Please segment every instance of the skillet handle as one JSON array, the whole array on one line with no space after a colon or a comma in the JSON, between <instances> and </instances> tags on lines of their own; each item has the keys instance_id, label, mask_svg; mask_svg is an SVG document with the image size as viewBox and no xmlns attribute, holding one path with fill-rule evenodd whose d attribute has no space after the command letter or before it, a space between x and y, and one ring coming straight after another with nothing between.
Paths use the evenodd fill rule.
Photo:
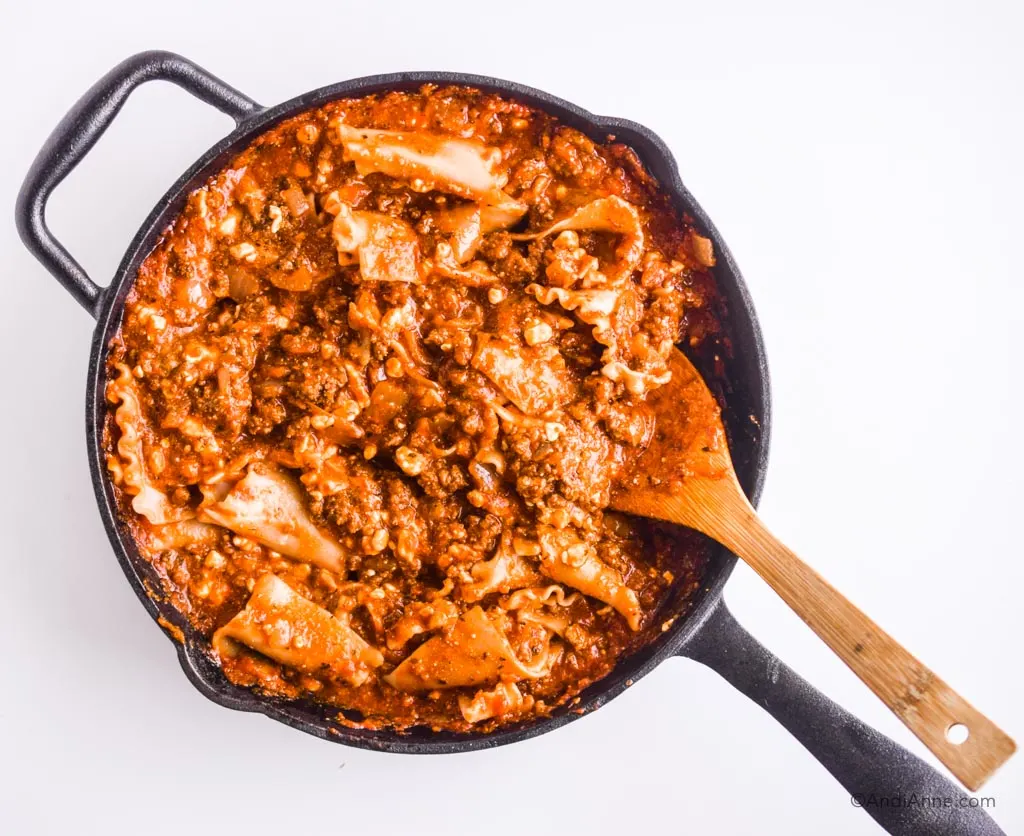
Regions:
<instances>
[{"instance_id":1,"label":"skillet handle","mask_svg":"<svg viewBox=\"0 0 1024 836\"><path fill-rule=\"evenodd\" d=\"M33 162L19 192L16 207L16 221L23 243L78 302L95 317L103 291L48 229L45 218L46 205L53 190L88 153L112 122L133 90L142 84L152 80L170 81L230 116L239 124L249 116L263 109L260 105L182 56L163 51L147 51L128 58L110 71L83 95L55 128Z\"/></svg>"},{"instance_id":2,"label":"skillet handle","mask_svg":"<svg viewBox=\"0 0 1024 836\"><path fill-rule=\"evenodd\" d=\"M680 653L711 668L776 719L833 775L851 796L851 803L861 807L889 833L898 836L937 836L944 835L999 836L1004 833L990 816L978 806L968 806L978 802L930 766L888 738L869 727L811 686L753 638L731 615L724 603L720 602L699 631Z\"/></svg>"}]
</instances>

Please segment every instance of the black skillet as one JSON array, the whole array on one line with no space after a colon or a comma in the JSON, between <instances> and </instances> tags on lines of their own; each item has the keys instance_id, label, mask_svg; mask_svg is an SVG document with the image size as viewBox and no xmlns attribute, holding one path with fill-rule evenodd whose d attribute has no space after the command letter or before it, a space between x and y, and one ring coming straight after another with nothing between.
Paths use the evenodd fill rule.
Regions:
<instances>
[{"instance_id":1,"label":"black skillet","mask_svg":"<svg viewBox=\"0 0 1024 836\"><path fill-rule=\"evenodd\" d=\"M900 804L898 798L964 798L963 791L928 765L830 701L766 650L733 619L721 597L737 558L716 545L703 585L689 610L642 651L622 661L613 673L584 691L578 704L561 708L551 716L484 734L435 733L420 729L407 734L350 728L334 719L336 712L308 702L267 699L228 682L211 658L206 644L166 601L149 597L146 588L160 585L118 518L101 446L104 417L104 369L108 345L119 325L125 300L140 264L182 208L189 192L203 184L257 136L283 119L337 98L418 87L424 83L459 84L502 93L539 108L601 141L611 134L634 149L652 173L713 242L720 259L714 273L728 310L727 328L734 350L723 397L733 456L740 481L753 501L760 495L767 464L770 408L768 374L763 344L752 302L733 258L717 230L682 183L673 156L659 137L643 126L624 120L597 116L546 93L508 81L449 72L402 73L354 79L312 91L267 109L186 59L171 53L152 50L127 59L108 73L81 98L52 133L32 165L17 200L16 219L24 244L98 322L92 338L86 399L86 425L91 476L105 528L126 577L152 617L181 630L185 638L175 644L183 670L196 688L209 699L231 709L259 712L311 735L347 745L395 753L452 753L497 747L553 730L603 705L670 656L687 656L708 666L774 716L842 784L847 794L867 797L864 809L892 834L1000 834L998 826L981 809ZM202 156L165 194L139 229L108 288L95 284L46 227L45 208L51 192L93 147L135 88L150 80L170 81L234 118L237 128ZM871 796L898 801L870 804ZM849 803L837 792L837 803Z\"/></svg>"}]
</instances>

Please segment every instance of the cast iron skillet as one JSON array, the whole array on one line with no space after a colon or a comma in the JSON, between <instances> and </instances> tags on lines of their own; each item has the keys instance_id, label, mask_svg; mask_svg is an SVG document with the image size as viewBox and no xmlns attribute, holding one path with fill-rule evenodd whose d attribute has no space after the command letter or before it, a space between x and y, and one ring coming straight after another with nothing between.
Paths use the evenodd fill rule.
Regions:
<instances>
[{"instance_id":1,"label":"cast iron skillet","mask_svg":"<svg viewBox=\"0 0 1024 836\"><path fill-rule=\"evenodd\" d=\"M140 264L185 204L186 196L224 166L254 138L285 118L335 99L389 90L417 88L424 83L461 84L501 93L541 108L600 141L610 134L633 147L646 165L713 243L720 258L714 274L729 311L728 327L735 352L729 372L730 388L724 395L732 448L740 481L754 501L760 494L767 463L769 423L769 383L763 343L750 297L735 263L719 233L681 181L674 158L661 139L645 127L628 121L597 116L544 92L503 80L448 72L399 73L349 80L313 91L267 109L189 61L169 52L152 51L133 56L113 69L79 100L50 136L31 167L17 200L16 219L24 244L98 322L92 339L86 400L86 424L91 475L106 531L127 579L152 617L181 630L186 640L175 643L181 665L194 686L210 700L229 708L260 713L317 737L357 747L397 753L455 753L500 746L548 732L600 707L670 656L685 656L707 665L765 709L809 750L852 795L961 798L962 791L939 773L826 698L766 650L733 619L722 600L723 587L737 559L720 547L714 551L706 579L689 612L645 649L622 662L612 674L584 691L578 704L561 708L551 716L485 734L375 731L345 727L333 719L337 712L308 702L267 699L228 682L210 656L206 644L167 602L149 596L145 588L160 585L118 519L101 447L104 418L104 371L108 345L120 323L125 300ZM95 284L46 227L45 208L51 192L94 146L136 86L154 79L170 81L234 118L237 128L202 156L159 201L129 246L112 282L105 288ZM869 803L863 808L893 834L1003 833L981 810Z\"/></svg>"}]
</instances>

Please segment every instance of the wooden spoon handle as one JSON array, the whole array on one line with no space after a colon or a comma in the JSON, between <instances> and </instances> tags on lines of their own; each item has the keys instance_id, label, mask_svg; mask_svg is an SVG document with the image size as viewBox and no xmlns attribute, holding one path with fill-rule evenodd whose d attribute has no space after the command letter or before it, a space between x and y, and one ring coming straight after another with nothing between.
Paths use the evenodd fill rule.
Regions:
<instances>
[{"instance_id":1,"label":"wooden spoon handle","mask_svg":"<svg viewBox=\"0 0 1024 836\"><path fill-rule=\"evenodd\" d=\"M884 631L768 531L737 486L735 491L721 491L722 482L708 482L706 498L695 495L702 489L696 484L691 485L685 514L686 522L722 543L749 564L968 789L976 791L1016 750L1014 741ZM966 728L967 739L956 744L950 730L963 732Z\"/></svg>"}]
</instances>

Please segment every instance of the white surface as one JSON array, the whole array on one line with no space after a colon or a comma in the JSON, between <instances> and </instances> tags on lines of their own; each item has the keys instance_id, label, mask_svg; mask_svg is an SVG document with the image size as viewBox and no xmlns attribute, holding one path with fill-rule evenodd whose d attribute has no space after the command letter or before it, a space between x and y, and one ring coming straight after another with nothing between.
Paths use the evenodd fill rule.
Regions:
<instances>
[{"instance_id":1,"label":"white surface","mask_svg":"<svg viewBox=\"0 0 1024 836\"><path fill-rule=\"evenodd\" d=\"M404 69L457 69L521 80L600 112L630 117L656 129L676 153L685 179L727 238L747 278L762 319L775 387L772 463L762 510L769 523L851 598L1018 739L1024 738L1022 560L1017 531L1024 460L1020 429L1024 282L1020 270L1024 169L1022 6L1015 2L822 4L580 2L491 4L372 3L171 2L26 3L3 0L0 100L5 110L0 178L4 381L0 432L9 454L1 506L7 538L0 589L0 833L204 833L222 825L244 833L699 833L869 834L879 830L815 761L762 711L698 664L672 660L603 710L559 732L499 751L441 758L401 758L346 749L208 703L182 677L170 645L137 602L107 546L87 473L82 409L91 320L20 246L9 218L15 191L36 149L76 97L120 59L145 48L176 49L267 105L346 77ZM171 86L149 85L135 94L110 132L52 200L51 226L95 277L110 277L135 229L174 177L229 128L228 120ZM740 620L788 663L855 713L919 754L923 749L757 578L741 567L726 596ZM985 789L1005 830L1024 831L1024 756L1017 755Z\"/></svg>"}]
</instances>

